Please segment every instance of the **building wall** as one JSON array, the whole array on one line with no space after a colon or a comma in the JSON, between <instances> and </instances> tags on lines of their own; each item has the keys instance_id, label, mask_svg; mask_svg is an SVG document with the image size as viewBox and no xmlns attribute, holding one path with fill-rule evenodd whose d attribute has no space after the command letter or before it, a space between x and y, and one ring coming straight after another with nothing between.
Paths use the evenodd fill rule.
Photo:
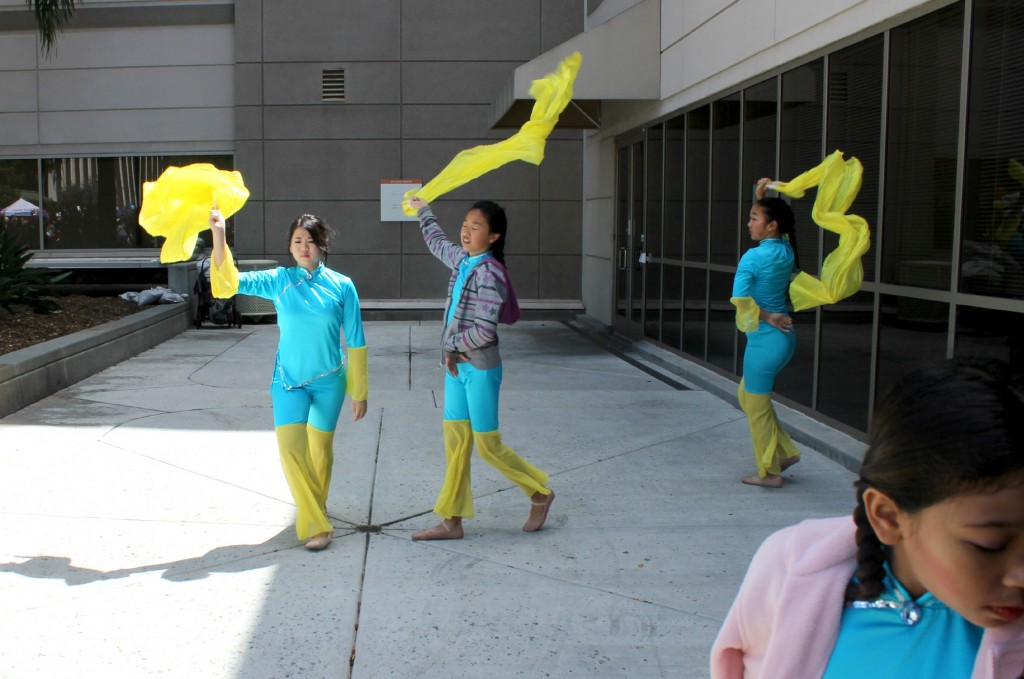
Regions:
<instances>
[{"instance_id":1,"label":"building wall","mask_svg":"<svg viewBox=\"0 0 1024 679\"><path fill-rule=\"evenodd\" d=\"M79 10L83 27L63 33L51 58L42 57L29 12L0 6L0 90L4 93L0 107L0 158L109 155L124 153L231 153L234 142L234 76L232 12L230 5L181 6L148 9L145 15L130 7Z\"/></svg>"},{"instance_id":2,"label":"building wall","mask_svg":"<svg viewBox=\"0 0 1024 679\"><path fill-rule=\"evenodd\" d=\"M614 176L605 165L614 155L616 137L726 92L815 53L853 42L874 30L918 16L950 4L950 0L788 0L768 3L761 0L655 0L661 3L661 98L656 101L603 102L601 130L587 133L584 173L586 224L583 248L592 262L583 264L583 300L588 313L604 323L611 324L612 300L608 278L611 267L610 251L614 240L614 211L612 201ZM608 250L609 258L603 268L596 253Z\"/></svg>"},{"instance_id":3,"label":"building wall","mask_svg":"<svg viewBox=\"0 0 1024 679\"><path fill-rule=\"evenodd\" d=\"M80 7L73 27L59 37L56 55L48 61L39 56L32 18L12 0L0 0L0 85L16 93L0 102L0 160L75 155L230 154L252 195L234 220L237 257L287 261L286 230L292 219L305 211L322 215L338 232L330 262L355 278L364 299L436 299L443 295L448 274L426 252L415 223L380 221L380 182L384 179L432 179L460 150L501 140L516 130L491 130L491 102L519 65L583 31L586 9L579 0L431 0L358 0L293 2L282 0L239 0L229 3L119 3L103 8ZM440 198L433 206L447 232L454 237L472 201L487 198L506 205L510 223L506 254L521 299L577 300L581 299L582 133L569 130L552 133L541 167L514 162ZM322 101L323 70L345 70L345 100Z\"/></svg>"},{"instance_id":4,"label":"building wall","mask_svg":"<svg viewBox=\"0 0 1024 679\"><path fill-rule=\"evenodd\" d=\"M774 391L792 404L863 433L876 403L900 376L918 366L958 355L998 358L1024 371L1024 231L1021 227L1024 131L1017 103L1024 89L1012 66L1024 59L1024 5L996 0L894 4L890 16L873 3L828 3L830 12L794 1L775 3L776 13L756 16L758 24L784 37L749 47L756 35L739 31L742 3L696 4L707 12L681 31L670 49L683 49L702 27L732 14L743 45L722 49L741 61L730 67L709 46L693 85L656 102L614 103L604 107L602 130L587 136L585 161L584 297L589 311L629 337L650 339L739 381L746 337L737 331L729 299L737 261L752 246L744 228L755 179L765 176L791 180L837 149L863 162L863 184L848 212L865 218L871 233L859 292L838 302L793 313L797 345L793 359L775 380ZM839 239L816 225L811 211L816 191L793 201L801 271L816 276ZM609 242L618 254L625 243L633 294L625 297L619 257L604 256ZM662 61L669 80L689 71L691 63L670 63L665 54ZM677 21L690 16L667 2L661 6ZM706 76L726 85L705 96ZM805 30L798 34L778 28L802 22ZM639 169L641 180L621 180ZM627 222L635 225L631 239L624 233Z\"/></svg>"},{"instance_id":5,"label":"building wall","mask_svg":"<svg viewBox=\"0 0 1024 679\"><path fill-rule=\"evenodd\" d=\"M385 179L431 179L460 149L497 142L515 131L490 129L490 101L518 65L583 30L583 9L576 1L523 3L512 0L449 0L428 3L394 0L305 3L301 13L290 2L242 0L236 3L236 162L253 192L249 205L236 219L236 244L240 254L284 258L287 223L303 211L323 214L339 235L332 260L357 281L362 297L377 299L435 299L444 291L448 273L426 253L416 223L380 222L380 180ZM433 206L448 234L454 235L473 200L488 198L506 205L510 222L506 254L522 298L580 299L582 136L576 132L555 132L548 143L542 167L513 163L445 196ZM345 69L345 101L322 102L321 77L324 69Z\"/></svg>"}]
</instances>

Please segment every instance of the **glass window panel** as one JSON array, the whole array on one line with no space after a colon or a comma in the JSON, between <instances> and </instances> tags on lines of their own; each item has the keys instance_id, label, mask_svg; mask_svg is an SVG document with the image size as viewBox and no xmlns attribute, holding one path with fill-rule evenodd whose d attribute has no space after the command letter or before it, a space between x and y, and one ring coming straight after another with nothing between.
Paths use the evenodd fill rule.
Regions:
<instances>
[{"instance_id":1,"label":"glass window panel","mask_svg":"<svg viewBox=\"0 0 1024 679\"><path fill-rule=\"evenodd\" d=\"M950 286L961 71L961 46L963 38L963 3L958 3L891 30L889 99L887 117L886 179L882 244L882 282L941 289Z\"/></svg>"},{"instance_id":2,"label":"glass window panel","mask_svg":"<svg viewBox=\"0 0 1024 679\"><path fill-rule=\"evenodd\" d=\"M706 105L686 113L686 148L685 229L684 233L685 257L688 261L708 262L708 232L710 180L709 175L710 141L710 106Z\"/></svg>"},{"instance_id":3,"label":"glass window panel","mask_svg":"<svg viewBox=\"0 0 1024 679\"><path fill-rule=\"evenodd\" d=\"M649 258L660 258L662 251L662 163L664 155L662 125L656 125L648 129L646 163L646 201L645 230L641 237L641 246L647 263L642 266L644 279L644 335L656 340L660 339L662 264L652 263Z\"/></svg>"},{"instance_id":4,"label":"glass window panel","mask_svg":"<svg viewBox=\"0 0 1024 679\"><path fill-rule=\"evenodd\" d=\"M836 304L822 307L821 343L819 353L819 375L817 408L821 413L861 431L867 431L870 409L869 394L871 367L873 308L873 293L860 292Z\"/></svg>"},{"instance_id":5,"label":"glass window panel","mask_svg":"<svg viewBox=\"0 0 1024 679\"><path fill-rule=\"evenodd\" d=\"M748 207L754 198L753 189L757 179L764 177L775 177L776 169L777 84L777 78L773 78L748 88L744 91L743 164L742 181L745 188L744 205Z\"/></svg>"},{"instance_id":6,"label":"glass window panel","mask_svg":"<svg viewBox=\"0 0 1024 679\"><path fill-rule=\"evenodd\" d=\"M732 292L733 274L715 271L710 271L710 305L707 345L707 361L727 371L736 374L737 368L735 359L736 353L736 337L738 332L735 323L735 308L729 301Z\"/></svg>"},{"instance_id":7,"label":"glass window panel","mask_svg":"<svg viewBox=\"0 0 1024 679\"><path fill-rule=\"evenodd\" d=\"M223 156L128 156L99 158L84 157L45 159L43 163L44 200L54 213L53 224L47 226L44 247L48 249L83 249L158 248L164 238L151 237L138 224L138 214L142 202L142 183L156 180L167 167L188 165L194 163L209 163L227 171L233 168L232 158Z\"/></svg>"},{"instance_id":8,"label":"glass window panel","mask_svg":"<svg viewBox=\"0 0 1024 679\"><path fill-rule=\"evenodd\" d=\"M666 264L663 267L662 323L661 328L661 342L666 345L675 349L681 349L682 295L682 266Z\"/></svg>"},{"instance_id":9,"label":"glass window panel","mask_svg":"<svg viewBox=\"0 0 1024 679\"><path fill-rule=\"evenodd\" d=\"M740 95L737 93L713 103L711 235L711 263L734 265L738 262L738 243L741 222L740 209L741 203L739 186L740 182ZM746 205L750 198L743 196L742 205Z\"/></svg>"},{"instance_id":10,"label":"glass window panel","mask_svg":"<svg viewBox=\"0 0 1024 679\"><path fill-rule=\"evenodd\" d=\"M50 224L51 216L39 195L38 163L35 159L0 160L0 209L4 209L21 200L31 205L26 206L19 203L9 213L5 211L1 224L7 233L32 249L40 249L40 239L41 219Z\"/></svg>"},{"instance_id":11,"label":"glass window panel","mask_svg":"<svg viewBox=\"0 0 1024 679\"><path fill-rule=\"evenodd\" d=\"M955 355L960 356L977 356L999 359L1008 363L1019 374L1024 375L1024 314L1011 312L964 306L957 309L957 322Z\"/></svg>"},{"instance_id":12,"label":"glass window panel","mask_svg":"<svg viewBox=\"0 0 1024 679\"><path fill-rule=\"evenodd\" d=\"M681 116L668 121L665 125L664 195L663 200L664 217L663 228L663 249L662 256L667 259L681 260L683 256L683 222L684 212L686 147L685 130L685 117Z\"/></svg>"},{"instance_id":13,"label":"glass window panel","mask_svg":"<svg viewBox=\"0 0 1024 679\"><path fill-rule=\"evenodd\" d=\"M872 231L871 247L862 259L865 281L876 281L875 263L877 246L875 237L878 221L879 180L881 172L881 146L884 40L881 34L829 55L829 88L827 138L826 149L843 151L846 157L858 157L864 168L862 187L849 212L864 217ZM822 230L823 245L826 256L838 246L838 236Z\"/></svg>"},{"instance_id":14,"label":"glass window panel","mask_svg":"<svg viewBox=\"0 0 1024 679\"><path fill-rule=\"evenodd\" d=\"M684 298L682 351L705 361L707 307L707 270L703 268L684 267Z\"/></svg>"},{"instance_id":15,"label":"glass window panel","mask_svg":"<svg viewBox=\"0 0 1024 679\"><path fill-rule=\"evenodd\" d=\"M887 295L881 295L880 329L877 362L876 402L884 398L894 382L914 368L942 361L946 357L948 306L944 303Z\"/></svg>"},{"instance_id":16,"label":"glass window panel","mask_svg":"<svg viewBox=\"0 0 1024 679\"><path fill-rule=\"evenodd\" d=\"M792 315L797 342L794 354L790 361L775 378L774 391L792 400L807 406L812 406L814 371L814 350L816 334L815 324L817 314L815 310L797 312Z\"/></svg>"},{"instance_id":17,"label":"glass window panel","mask_svg":"<svg viewBox=\"0 0 1024 679\"><path fill-rule=\"evenodd\" d=\"M779 154L779 179L789 180L818 165L822 159L823 97L823 61L820 59L782 74L781 132ZM813 202L816 192L808 192L804 198L791 202L796 220L796 242L801 270L816 275L819 270L817 253L821 230L813 221L811 217Z\"/></svg>"},{"instance_id":18,"label":"glass window panel","mask_svg":"<svg viewBox=\"0 0 1024 679\"><path fill-rule=\"evenodd\" d=\"M644 309L643 296L644 275L646 267L640 261L645 245L645 195L644 191L645 145L642 141L632 144L631 166L632 170L631 183L630 219L632 223L630 236L631 244L630 266L631 270L630 283L630 320L636 323L641 323Z\"/></svg>"},{"instance_id":19,"label":"glass window panel","mask_svg":"<svg viewBox=\"0 0 1024 679\"><path fill-rule=\"evenodd\" d=\"M960 290L970 293L1018 298L1024 297L1024 177L1024 75L1024 60L1024 4L979 0L974 6L967 140L963 226L960 271Z\"/></svg>"},{"instance_id":20,"label":"glass window panel","mask_svg":"<svg viewBox=\"0 0 1024 679\"><path fill-rule=\"evenodd\" d=\"M629 241L628 227L630 194L629 190L630 170L630 149L627 145L617 150L616 174L616 251L615 314L622 317L626 316L628 310L629 280L630 265L628 255Z\"/></svg>"},{"instance_id":21,"label":"glass window panel","mask_svg":"<svg viewBox=\"0 0 1024 679\"><path fill-rule=\"evenodd\" d=\"M643 319L644 325L644 335L660 342L661 300L661 281L663 265L659 263L649 263L644 265L645 286L644 297L645 310Z\"/></svg>"}]
</instances>

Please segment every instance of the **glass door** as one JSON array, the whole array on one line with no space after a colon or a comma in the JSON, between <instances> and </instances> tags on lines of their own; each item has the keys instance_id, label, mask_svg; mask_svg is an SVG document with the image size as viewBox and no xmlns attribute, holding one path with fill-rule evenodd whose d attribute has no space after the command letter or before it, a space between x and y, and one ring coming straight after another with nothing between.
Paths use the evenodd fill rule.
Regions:
<instances>
[{"instance_id":1,"label":"glass door","mask_svg":"<svg viewBox=\"0 0 1024 679\"><path fill-rule=\"evenodd\" d=\"M633 140L627 142L617 150L616 171L615 279L613 329L617 332L631 338L643 338L644 292L644 272L647 259L644 214L644 186L645 142L642 133Z\"/></svg>"}]
</instances>

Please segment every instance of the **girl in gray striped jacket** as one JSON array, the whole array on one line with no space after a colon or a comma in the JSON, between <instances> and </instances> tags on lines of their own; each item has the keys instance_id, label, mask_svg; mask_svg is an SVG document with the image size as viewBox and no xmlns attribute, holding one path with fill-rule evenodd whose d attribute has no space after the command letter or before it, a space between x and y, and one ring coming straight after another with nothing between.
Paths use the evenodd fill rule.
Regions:
<instances>
[{"instance_id":1,"label":"girl in gray striped jacket","mask_svg":"<svg viewBox=\"0 0 1024 679\"><path fill-rule=\"evenodd\" d=\"M480 456L522 489L531 500L531 511L522 530L532 532L542 529L555 494L547 487L548 475L532 465L503 443L499 429L498 406L502 367L498 346L497 326L500 320L506 320L516 300L503 264L507 219L503 208L490 201L477 202L467 213L461 231L461 244L452 243L446 237L426 202L412 197L407 203L417 211L423 237L432 254L452 270L448 291L442 345L443 362L446 370L443 427L447 465L444 482L433 511L444 519L441 524L412 534L415 540L461 539L463 535L462 518L473 518L473 505L470 484L470 460L474 444Z\"/></svg>"}]
</instances>

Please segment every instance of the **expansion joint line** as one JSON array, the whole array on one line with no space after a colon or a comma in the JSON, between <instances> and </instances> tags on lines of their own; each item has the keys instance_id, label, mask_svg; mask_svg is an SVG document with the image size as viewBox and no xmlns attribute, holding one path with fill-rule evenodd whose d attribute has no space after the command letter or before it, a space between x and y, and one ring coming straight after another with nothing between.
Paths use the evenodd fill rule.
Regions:
<instances>
[{"instance_id":1,"label":"expansion joint line","mask_svg":"<svg viewBox=\"0 0 1024 679\"><path fill-rule=\"evenodd\" d=\"M378 424L378 431L373 462L373 472L371 476L367 524L362 526L355 526L357 531L365 533L363 559L357 593L355 619L349 663L351 675L356 659L359 627L361 616L361 610L369 553L370 539L372 534L381 532L381 527L373 524L373 506L377 472L379 464L380 444L383 427L384 414L382 409Z\"/></svg>"}]
</instances>

